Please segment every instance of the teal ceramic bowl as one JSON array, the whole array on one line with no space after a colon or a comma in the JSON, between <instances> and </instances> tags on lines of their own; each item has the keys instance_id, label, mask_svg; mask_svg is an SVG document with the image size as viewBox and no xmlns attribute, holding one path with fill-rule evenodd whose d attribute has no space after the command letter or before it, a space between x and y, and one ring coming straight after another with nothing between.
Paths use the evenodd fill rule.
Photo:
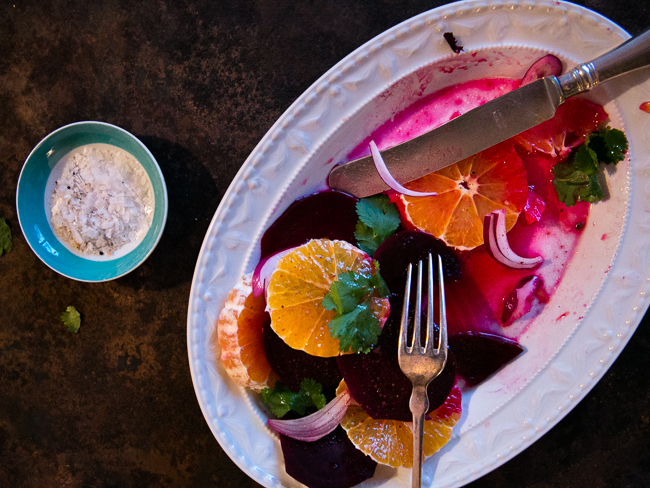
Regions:
<instances>
[{"instance_id":1,"label":"teal ceramic bowl","mask_svg":"<svg viewBox=\"0 0 650 488\"><path fill-rule=\"evenodd\" d=\"M67 125L49 134L35 147L26 159L19 178L16 199L19 222L27 242L38 257L53 270L71 279L89 282L99 282L115 279L128 273L140 265L152 252L160 240L166 223L168 211L168 199L166 185L160 169L153 155L135 136L116 126L100 122L86 121ZM155 206L152 224L143 240L132 250L125 254L99 259L86 258L72 251L57 238L49 222L46 209L46 185L52 170L63 156L82 145L101 143L116 146L131 154L146 170L154 190Z\"/></svg>"}]
</instances>

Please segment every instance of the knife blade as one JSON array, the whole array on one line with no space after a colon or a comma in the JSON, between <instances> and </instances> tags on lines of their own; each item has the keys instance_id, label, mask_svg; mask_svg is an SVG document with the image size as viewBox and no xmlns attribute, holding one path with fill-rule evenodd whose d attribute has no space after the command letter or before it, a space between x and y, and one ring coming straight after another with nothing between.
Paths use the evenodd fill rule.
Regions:
<instances>
[{"instance_id":1,"label":"knife blade","mask_svg":"<svg viewBox=\"0 0 650 488\"><path fill-rule=\"evenodd\" d=\"M479 106L420 136L384 150L380 152L390 172L397 181L403 184L462 160L535 126L553 117L556 110L567 98L590 90L598 84L627 72L650 65L650 29L642 34L629 40L605 54L558 77L551 76L540 79ZM376 169L371 155L333 167L328 177L329 187L361 198L376 194L389 189Z\"/></svg>"}]
</instances>

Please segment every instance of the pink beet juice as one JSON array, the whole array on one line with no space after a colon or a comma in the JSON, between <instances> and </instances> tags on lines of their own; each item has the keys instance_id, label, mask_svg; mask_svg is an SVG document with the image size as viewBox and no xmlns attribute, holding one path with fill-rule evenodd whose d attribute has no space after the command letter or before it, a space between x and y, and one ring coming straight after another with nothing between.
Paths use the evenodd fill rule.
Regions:
<instances>
[{"instance_id":1,"label":"pink beet juice","mask_svg":"<svg viewBox=\"0 0 650 488\"><path fill-rule=\"evenodd\" d=\"M447 303L450 334L465 331L489 332L517 339L524 331L529 320L515 321L504 328L501 322L505 298L524 277L533 276L541 277L541 285L532 304L533 312L525 318L530 318L541 310L542 303L560 282L577 244L589 212L589 204L581 202L572 207L567 207L559 201L553 183L551 169L556 162L550 157L539 154L530 155L520 151L520 155L527 172L529 187L546 205L539 221L528 222L523 211L517 223L507 235L511 246L518 254L527 257L541 255L545 261L533 270L516 270L507 267L490 258L483 245L469 252L458 252L462 269L462 279L448 284ZM519 87L520 81L506 78L493 78L471 81L446 88L423 98L382 125L349 154L349 159L355 159L369 154L368 142L373 139L381 150L418 136L477 106Z\"/></svg>"}]
</instances>

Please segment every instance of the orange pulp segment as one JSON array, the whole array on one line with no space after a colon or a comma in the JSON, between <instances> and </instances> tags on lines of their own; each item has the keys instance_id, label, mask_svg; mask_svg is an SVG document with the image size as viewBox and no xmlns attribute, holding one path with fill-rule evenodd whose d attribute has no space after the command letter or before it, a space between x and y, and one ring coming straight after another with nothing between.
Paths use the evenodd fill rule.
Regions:
<instances>
[{"instance_id":1,"label":"orange pulp segment","mask_svg":"<svg viewBox=\"0 0 650 488\"><path fill-rule=\"evenodd\" d=\"M345 429L350 439L355 446L378 463L385 464L395 467L411 468L413 463L413 442L412 423L394 420L376 419L371 418L360 406L350 405L340 424ZM461 416L461 391L455 386L446 401L437 409L427 414L431 419L424 421L423 445L423 452L425 457L431 456L446 444L450 440L453 429Z\"/></svg>"},{"instance_id":2,"label":"orange pulp segment","mask_svg":"<svg viewBox=\"0 0 650 488\"><path fill-rule=\"evenodd\" d=\"M400 208L402 218L407 226L429 233L442 240L448 245L460 250L470 250L483 244L483 222L485 215L501 208L506 208L507 231L513 227L527 200L528 190L526 171L511 142L507 142L493 147L434 173L422 177L405 185L410 189L423 192L438 192L437 196L421 197L412 197L400 194L393 197Z\"/></svg>"},{"instance_id":3,"label":"orange pulp segment","mask_svg":"<svg viewBox=\"0 0 650 488\"><path fill-rule=\"evenodd\" d=\"M315 239L302 246L296 248L281 259L271 276L267 292L267 304L271 317L271 327L289 346L319 357L331 357L339 355L339 341L330 335L329 323L337 312L326 310L322 305L322 300L339 274L351 271L365 274L374 273L373 262L367 254L347 242L327 239ZM386 320L390 308L388 299L373 295L370 308L381 324Z\"/></svg>"},{"instance_id":4,"label":"orange pulp segment","mask_svg":"<svg viewBox=\"0 0 650 488\"><path fill-rule=\"evenodd\" d=\"M268 363L264 349L263 330L265 323L269 318L265 310L265 296L253 297L250 274L241 279L235 287L230 291L225 304L219 316L217 326L217 340L221 357L221 362L227 373L238 385L258 390L273 385L278 377Z\"/></svg>"}]
</instances>

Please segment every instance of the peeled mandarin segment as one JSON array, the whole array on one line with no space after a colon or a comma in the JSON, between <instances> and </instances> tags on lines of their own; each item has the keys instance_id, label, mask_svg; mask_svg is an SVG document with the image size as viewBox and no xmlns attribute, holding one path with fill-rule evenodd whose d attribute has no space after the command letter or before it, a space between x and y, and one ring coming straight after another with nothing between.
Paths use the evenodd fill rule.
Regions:
<instances>
[{"instance_id":1,"label":"peeled mandarin segment","mask_svg":"<svg viewBox=\"0 0 650 488\"><path fill-rule=\"evenodd\" d=\"M452 172L449 175L441 174L449 168L446 168L441 171L424 176L406 184L406 187L412 190L426 192L433 192L442 193L455 190L458 188L458 180L462 177L458 171ZM418 197L421 198L430 198L428 197Z\"/></svg>"},{"instance_id":2,"label":"peeled mandarin segment","mask_svg":"<svg viewBox=\"0 0 650 488\"><path fill-rule=\"evenodd\" d=\"M249 276L242 279L230 292L218 319L217 328L216 344L219 348L221 363L228 374L238 385L258 390L268 386L272 386L275 381L276 377L267 360L263 344L263 327L269 316L265 313L265 301L263 296L255 298L252 294L252 289Z\"/></svg>"},{"instance_id":3,"label":"peeled mandarin segment","mask_svg":"<svg viewBox=\"0 0 650 488\"><path fill-rule=\"evenodd\" d=\"M370 311L377 319L382 327L388 318L390 310L390 303L388 298L383 298L374 294L370 299Z\"/></svg>"},{"instance_id":4,"label":"peeled mandarin segment","mask_svg":"<svg viewBox=\"0 0 650 488\"><path fill-rule=\"evenodd\" d=\"M486 215L494 211L503 208L503 206L496 203L492 200L487 199L482 195L476 194L473 199L480 219L482 222ZM520 213L512 211L509 207L505 207L506 211L506 228L508 232L515 224Z\"/></svg>"},{"instance_id":5,"label":"peeled mandarin segment","mask_svg":"<svg viewBox=\"0 0 650 488\"><path fill-rule=\"evenodd\" d=\"M483 243L483 222L479 217L473 199L468 195L463 195L453 212L449 224L441 238L450 245L459 249L472 249Z\"/></svg>"},{"instance_id":6,"label":"peeled mandarin segment","mask_svg":"<svg viewBox=\"0 0 650 488\"><path fill-rule=\"evenodd\" d=\"M442 169L432 174L433 175L438 175L446 178L452 181L455 187L457 183L462 177L462 172L458 164L453 164ZM421 178L422 179L427 178L432 175L427 175Z\"/></svg>"},{"instance_id":7,"label":"peeled mandarin segment","mask_svg":"<svg viewBox=\"0 0 650 488\"><path fill-rule=\"evenodd\" d=\"M361 407L351 404L341 422L342 426L355 446L379 463L397 467L401 466L407 468L412 467L413 459L413 435L411 430L410 423L392 420L372 419ZM454 427L460 418L461 408L461 394L458 388L454 387L448 398L442 406L429 413L430 419L424 421L423 451L425 456L429 456L435 453L449 441Z\"/></svg>"},{"instance_id":8,"label":"peeled mandarin segment","mask_svg":"<svg viewBox=\"0 0 650 488\"><path fill-rule=\"evenodd\" d=\"M412 463L412 434L406 423L392 420L380 420L370 419L361 407L351 405L347 408L353 421L346 422L347 412L341 424L348 433L350 439L354 445L377 462L395 467L402 466L409 467ZM411 464L407 464L410 458Z\"/></svg>"},{"instance_id":9,"label":"peeled mandarin segment","mask_svg":"<svg viewBox=\"0 0 650 488\"><path fill-rule=\"evenodd\" d=\"M506 208L508 230L512 227L526 202L528 191L526 171L511 142L507 141L432 174L408 183L406 187L419 191L437 191L439 195L431 197L412 197L401 195L396 199L406 225L431 234L451 246L461 250L470 250L483 244L483 219L486 214L497 209Z\"/></svg>"},{"instance_id":10,"label":"peeled mandarin segment","mask_svg":"<svg viewBox=\"0 0 650 488\"><path fill-rule=\"evenodd\" d=\"M438 238L443 234L452 216L453 211L460 200L462 193L457 189L441 193L434 197L424 197L419 200L407 200L407 197L401 197L406 200L405 208L408 218L412 225L433 235Z\"/></svg>"},{"instance_id":11,"label":"peeled mandarin segment","mask_svg":"<svg viewBox=\"0 0 650 488\"><path fill-rule=\"evenodd\" d=\"M267 294L267 303L271 318L271 327L289 346L319 357L331 357L339 355L339 341L330 336L329 323L337 313L322 308L322 300L329 291L331 283L337 279L339 274L351 271L358 273L370 273L373 269L372 261L367 254L347 242L324 239L315 239L289 253L280 260L270 279ZM387 299L372 300L371 309L382 324L389 310L389 303Z\"/></svg>"},{"instance_id":12,"label":"peeled mandarin segment","mask_svg":"<svg viewBox=\"0 0 650 488\"><path fill-rule=\"evenodd\" d=\"M295 349L304 349L308 342L312 339L324 344L324 347L331 342L330 339L328 323L335 315L336 312L325 310L318 299L313 301L292 306L287 306L272 313L272 328L287 344ZM338 343L329 345L334 349L334 353L329 355L334 356L338 354Z\"/></svg>"}]
</instances>

